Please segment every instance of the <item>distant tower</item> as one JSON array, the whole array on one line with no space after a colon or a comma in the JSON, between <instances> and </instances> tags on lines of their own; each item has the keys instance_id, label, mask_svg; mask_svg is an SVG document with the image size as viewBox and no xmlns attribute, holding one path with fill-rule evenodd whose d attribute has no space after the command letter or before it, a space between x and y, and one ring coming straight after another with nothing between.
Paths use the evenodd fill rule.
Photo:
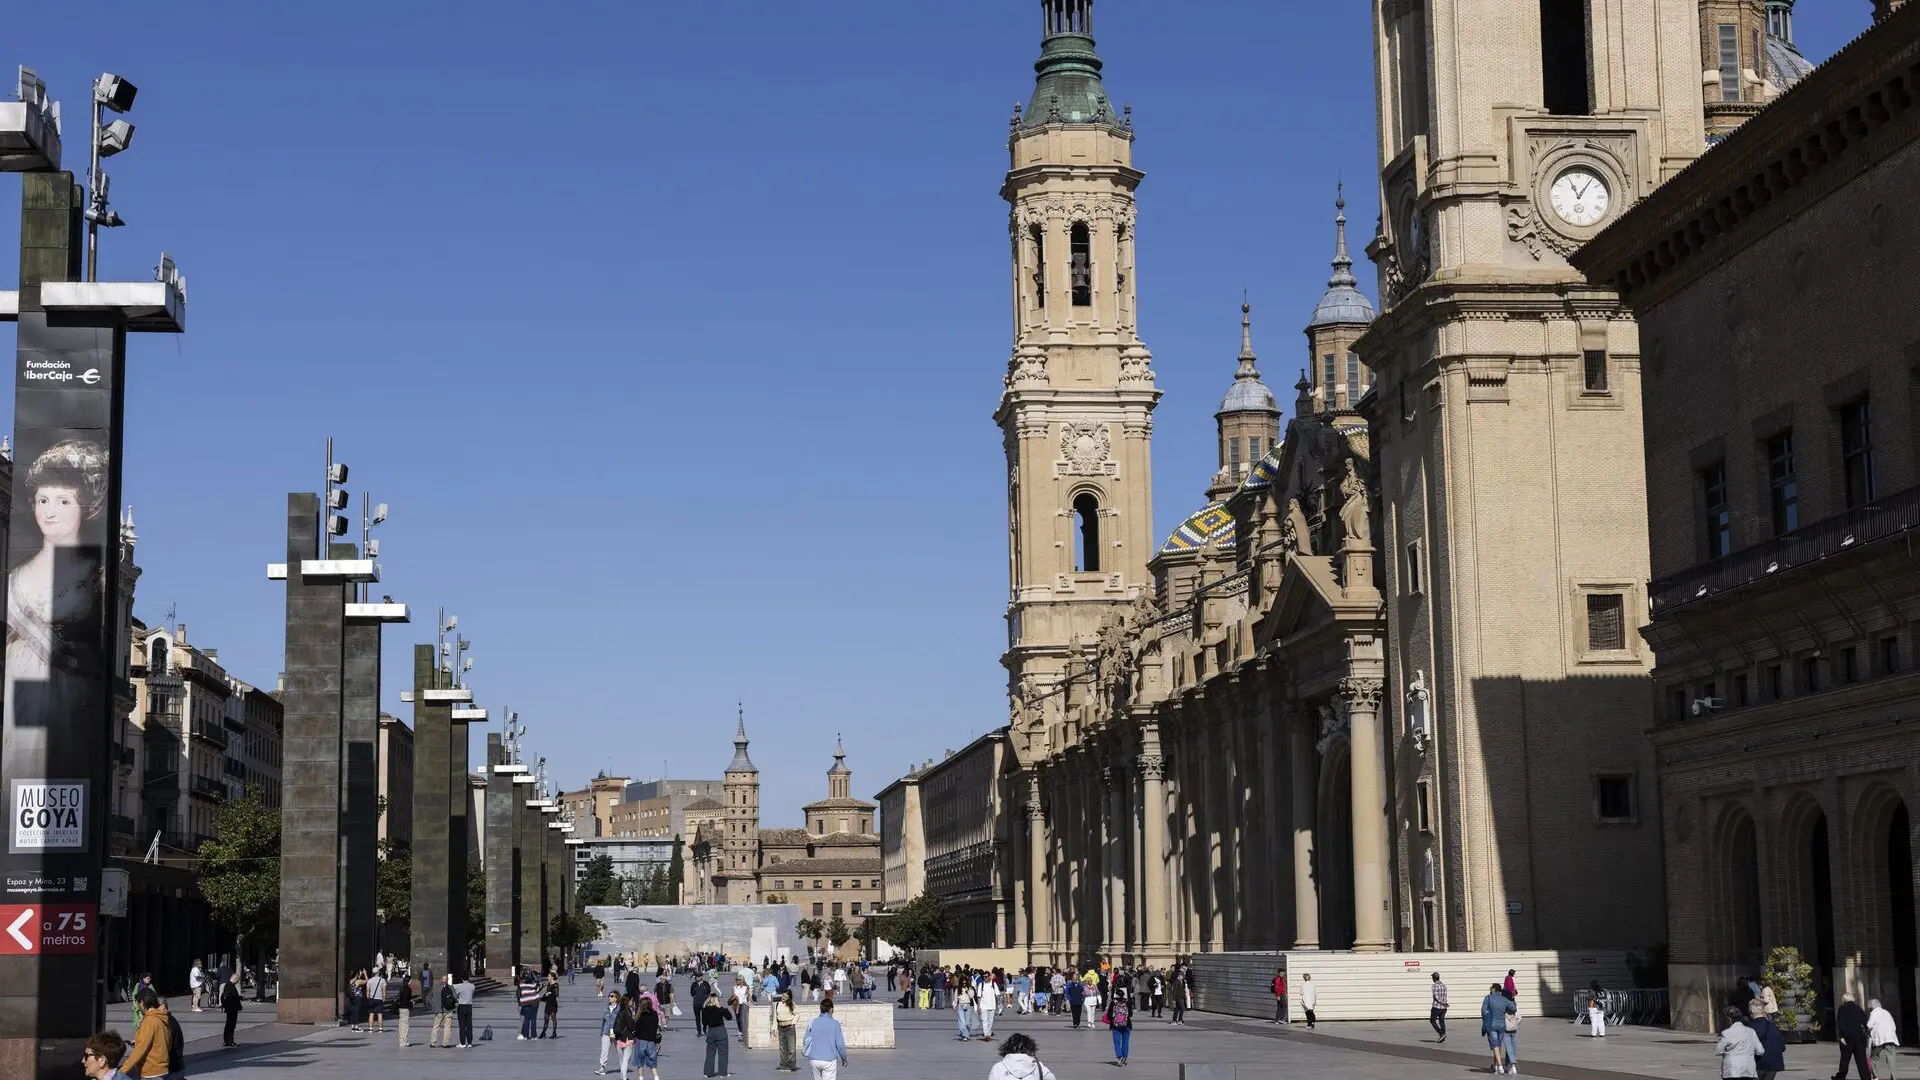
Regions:
<instances>
[{"instance_id":1,"label":"distant tower","mask_svg":"<svg viewBox=\"0 0 1920 1080\"><path fill-rule=\"evenodd\" d=\"M829 792L829 799L851 799L850 789L851 785L851 770L845 765L845 750L837 735L833 766L828 770Z\"/></svg>"},{"instance_id":2,"label":"distant tower","mask_svg":"<svg viewBox=\"0 0 1920 1080\"><path fill-rule=\"evenodd\" d=\"M759 817L759 773L748 754L748 739L744 726L744 711L741 707L734 743L735 753L724 774L724 792L725 796L722 874L728 881L727 902L732 903L753 903L758 899L754 895L754 873L757 868Z\"/></svg>"},{"instance_id":3,"label":"distant tower","mask_svg":"<svg viewBox=\"0 0 1920 1080\"><path fill-rule=\"evenodd\" d=\"M1371 301L1358 290L1347 243L1344 192L1336 193L1336 248L1328 288L1319 301L1305 330L1309 343L1310 376L1307 390L1316 412L1353 409L1372 382L1371 372L1363 366L1352 346L1377 316Z\"/></svg>"},{"instance_id":4,"label":"distant tower","mask_svg":"<svg viewBox=\"0 0 1920 1080\"><path fill-rule=\"evenodd\" d=\"M1209 500L1220 500L1233 492L1252 468L1278 441L1280 412L1274 394L1260 378L1251 339L1250 305L1242 302L1242 342L1235 379L1222 401L1216 416L1219 444L1219 469L1208 492Z\"/></svg>"}]
</instances>

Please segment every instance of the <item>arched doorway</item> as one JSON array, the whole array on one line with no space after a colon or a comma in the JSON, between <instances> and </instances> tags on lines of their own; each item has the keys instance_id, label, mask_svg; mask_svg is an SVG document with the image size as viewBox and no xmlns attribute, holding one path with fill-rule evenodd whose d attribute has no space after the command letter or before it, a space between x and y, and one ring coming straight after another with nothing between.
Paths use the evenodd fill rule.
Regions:
<instances>
[{"instance_id":1,"label":"arched doorway","mask_svg":"<svg viewBox=\"0 0 1920 1080\"><path fill-rule=\"evenodd\" d=\"M1857 820L1866 863L1865 921L1869 939L1863 943L1876 966L1883 964L1892 967L1898 1002L1883 1002L1896 1012L1903 1043L1914 1044L1916 1016L1916 966L1920 966L1920 949L1916 949L1915 903L1910 814L1904 799L1891 786L1876 785L1861 798Z\"/></svg>"},{"instance_id":2,"label":"arched doorway","mask_svg":"<svg viewBox=\"0 0 1920 1080\"><path fill-rule=\"evenodd\" d=\"M1833 973L1836 960L1830 836L1825 809L1810 792L1799 792L1788 798L1781 817L1780 861L1784 877L1786 932L1782 939L1771 944L1797 947L1803 960L1813 968L1813 984L1819 1000L1823 1035L1832 1037Z\"/></svg>"},{"instance_id":3,"label":"arched doorway","mask_svg":"<svg viewBox=\"0 0 1920 1080\"><path fill-rule=\"evenodd\" d=\"M1720 831L1720 841L1722 884L1729 914L1730 955L1740 975L1758 974L1764 962L1765 953L1763 937L1755 823L1743 807L1734 806L1725 814Z\"/></svg>"},{"instance_id":4,"label":"arched doorway","mask_svg":"<svg viewBox=\"0 0 1920 1080\"><path fill-rule=\"evenodd\" d=\"M1318 818L1316 827L1314 872L1320 903L1320 945L1322 949L1343 950L1352 948L1357 933L1353 898L1351 766L1347 740L1338 736L1329 742L1322 753L1318 789Z\"/></svg>"}]
</instances>

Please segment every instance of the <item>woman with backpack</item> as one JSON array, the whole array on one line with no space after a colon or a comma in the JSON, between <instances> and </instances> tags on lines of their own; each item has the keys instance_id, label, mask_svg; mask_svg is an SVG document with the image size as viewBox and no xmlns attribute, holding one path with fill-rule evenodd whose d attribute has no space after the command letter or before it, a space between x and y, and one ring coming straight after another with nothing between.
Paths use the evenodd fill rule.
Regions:
<instances>
[{"instance_id":1,"label":"woman with backpack","mask_svg":"<svg viewBox=\"0 0 1920 1080\"><path fill-rule=\"evenodd\" d=\"M1132 1023L1131 994L1110 992L1108 996L1109 1003L1104 1017L1111 1031L1115 1055L1115 1065L1123 1067L1128 1064Z\"/></svg>"},{"instance_id":2,"label":"woman with backpack","mask_svg":"<svg viewBox=\"0 0 1920 1080\"><path fill-rule=\"evenodd\" d=\"M639 1002L633 1023L633 1058L640 1080L658 1080L658 1058L663 1029L663 1016L650 996L643 996ZM622 1076L625 1080L624 1067Z\"/></svg>"},{"instance_id":3,"label":"woman with backpack","mask_svg":"<svg viewBox=\"0 0 1920 1080\"><path fill-rule=\"evenodd\" d=\"M1029 1036L1019 1032L1010 1036L998 1049L1001 1058L991 1069L988 1080L1056 1080L1055 1074L1037 1059L1037 1043Z\"/></svg>"}]
</instances>

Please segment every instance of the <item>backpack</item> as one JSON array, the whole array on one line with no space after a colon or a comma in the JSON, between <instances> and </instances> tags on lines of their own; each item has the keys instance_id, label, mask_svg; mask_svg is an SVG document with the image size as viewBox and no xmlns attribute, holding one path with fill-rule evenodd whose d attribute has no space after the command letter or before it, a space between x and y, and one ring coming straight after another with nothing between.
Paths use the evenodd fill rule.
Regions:
<instances>
[{"instance_id":1,"label":"backpack","mask_svg":"<svg viewBox=\"0 0 1920 1080\"><path fill-rule=\"evenodd\" d=\"M440 1007L442 1012L451 1012L455 1010L457 1005L457 994L452 986L443 984L440 993Z\"/></svg>"},{"instance_id":2,"label":"backpack","mask_svg":"<svg viewBox=\"0 0 1920 1080\"><path fill-rule=\"evenodd\" d=\"M1131 1014L1131 1008L1126 996L1119 996L1114 999L1109 1016L1109 1026L1115 1028L1125 1028L1130 1026Z\"/></svg>"}]
</instances>

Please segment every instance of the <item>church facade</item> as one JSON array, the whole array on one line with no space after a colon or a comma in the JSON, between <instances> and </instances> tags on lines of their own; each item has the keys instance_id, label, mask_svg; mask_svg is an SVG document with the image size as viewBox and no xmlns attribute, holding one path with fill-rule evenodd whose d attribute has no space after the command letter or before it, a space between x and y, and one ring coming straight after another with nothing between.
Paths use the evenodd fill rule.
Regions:
<instances>
[{"instance_id":1,"label":"church facade","mask_svg":"<svg viewBox=\"0 0 1920 1080\"><path fill-rule=\"evenodd\" d=\"M1219 466L1201 507L1157 545L1148 529L1154 374L1133 316L1134 128L1107 100L1088 0L1047 0L1035 92L1009 134L1014 342L997 414L1008 456L1010 746L998 785L1026 822L1007 821L1002 862L1014 884L1003 938L1044 961L1116 956L1159 962L1198 951L1304 948L1480 950L1573 947L1644 950L1665 938L1656 785L1645 735L1652 656L1640 637L1648 575L1636 327L1613 293L1590 286L1565 257L1699 153L1707 130L1697 53L1700 0L1556 0L1519 10L1498 0L1375 0L1381 220L1366 250L1378 270L1379 312L1358 289L1338 206L1333 275L1305 330L1308 349L1289 422L1259 375L1249 322L1218 420Z\"/></svg>"}]
</instances>

